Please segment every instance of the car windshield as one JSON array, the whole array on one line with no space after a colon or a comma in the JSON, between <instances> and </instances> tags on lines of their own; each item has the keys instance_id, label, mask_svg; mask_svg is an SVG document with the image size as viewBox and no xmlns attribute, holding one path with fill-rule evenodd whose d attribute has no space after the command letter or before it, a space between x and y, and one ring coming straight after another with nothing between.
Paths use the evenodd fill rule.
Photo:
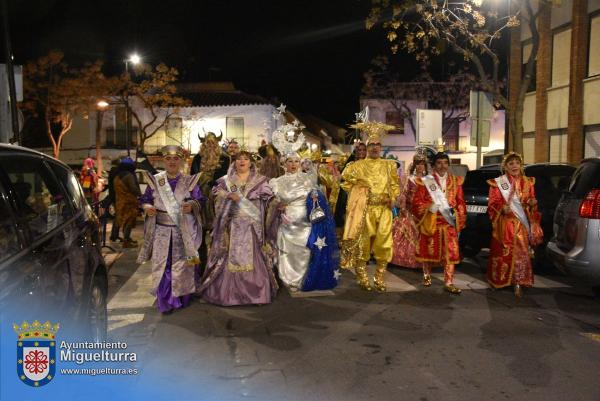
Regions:
<instances>
[{"instance_id":1,"label":"car windshield","mask_svg":"<svg viewBox=\"0 0 600 401\"><path fill-rule=\"evenodd\" d=\"M496 170L492 169L488 170L472 170L467 172L463 186L463 190L478 192L487 192L489 187L486 181L497 177L501 174L500 170Z\"/></svg>"},{"instance_id":2,"label":"car windshield","mask_svg":"<svg viewBox=\"0 0 600 401\"><path fill-rule=\"evenodd\" d=\"M569 191L574 194L578 198L584 198L590 190L596 188L600 188L600 163L595 161L588 161L582 163L572 177L569 187Z\"/></svg>"}]
</instances>

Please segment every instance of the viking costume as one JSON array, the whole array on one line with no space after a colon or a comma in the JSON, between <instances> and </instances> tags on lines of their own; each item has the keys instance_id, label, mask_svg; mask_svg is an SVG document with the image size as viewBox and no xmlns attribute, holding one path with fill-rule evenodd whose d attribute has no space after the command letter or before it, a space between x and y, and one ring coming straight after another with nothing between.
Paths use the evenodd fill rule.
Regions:
<instances>
[{"instance_id":1,"label":"viking costume","mask_svg":"<svg viewBox=\"0 0 600 401\"><path fill-rule=\"evenodd\" d=\"M203 229L203 241L199 250L199 254L201 259L201 265L204 266L207 260L207 250L210 245L210 234L215 216L214 203L215 201L212 195L212 189L215 184L217 179L227 174L230 164L230 158L222 149L218 142L222 139L222 133L218 137L212 132L208 132L204 138L198 136L201 143L201 147L199 153L194 156L189 173L199 175L198 185L202 192L207 198L203 208L201 210Z\"/></svg>"},{"instance_id":2,"label":"viking costume","mask_svg":"<svg viewBox=\"0 0 600 401\"><path fill-rule=\"evenodd\" d=\"M258 173L253 164L247 182L242 183L236 173L233 163L227 175L217 180L217 184L213 189L213 193L216 198L216 217L212 234L213 238L206 269L203 275L200 293L203 299L209 303L226 306L270 303L275 296L277 285L270 263L265 244L265 215L268 201L274 196L266 178ZM228 197L232 192L241 195L241 200L236 202Z\"/></svg>"},{"instance_id":3,"label":"viking costume","mask_svg":"<svg viewBox=\"0 0 600 401\"><path fill-rule=\"evenodd\" d=\"M445 290L458 295L461 291L453 285L453 281L455 265L460 263L458 236L459 232L466 226L466 209L462 187L464 179L453 175L449 172L442 178L436 172L416 180L417 186L412 203L412 211L416 219L420 235L416 256L416 261L423 262L424 282L425 287L431 285L431 267L437 265L444 265L444 274ZM437 153L433 161L444 158L450 160L445 153Z\"/></svg>"},{"instance_id":4,"label":"viking costume","mask_svg":"<svg viewBox=\"0 0 600 401\"><path fill-rule=\"evenodd\" d=\"M152 205L157 209L157 215L145 218L144 243L138 257L138 264L152 260L152 274L153 288L152 293L156 296L158 308L162 313L187 306L191 300L191 296L198 290L200 282L198 249L202 240L201 209L202 195L198 185L199 175L186 176L182 174L170 178L166 172L161 172L153 176L148 174L148 186L141 200L143 208ZM184 159L183 148L170 145L162 149L163 155L176 155ZM182 204L188 201L193 201L192 214L181 213Z\"/></svg>"},{"instance_id":5,"label":"viking costume","mask_svg":"<svg viewBox=\"0 0 600 401\"><path fill-rule=\"evenodd\" d=\"M348 192L347 212L342 245L342 267L355 269L357 281L360 287L368 291L371 289L366 269L372 251L377 264L373 282L375 289L379 291L385 291L385 273L392 256L392 223L393 217L391 207L400 192L396 172L396 163L391 160L368 158L351 163L347 166L342 174L342 189ZM370 136L367 143L380 143L380 132L394 128L385 124L368 122L361 123L359 128Z\"/></svg>"},{"instance_id":6,"label":"viking costume","mask_svg":"<svg viewBox=\"0 0 600 401\"><path fill-rule=\"evenodd\" d=\"M543 234L539 225L541 216L538 210L536 201L534 206L530 206L530 200L535 200L534 178L524 176L521 172L516 178L507 173L499 177L487 181L490 187L488 205L488 213L492 222L492 234L487 274L488 281L492 287L499 288L511 285L515 286L515 293L519 296L520 286L531 287L534 283L534 277L531 264L530 251L531 242L536 243L535 236L543 238ZM506 171L506 162L516 158L522 163L521 156L511 152L505 158L502 165L504 171ZM507 213L503 213L503 208L506 204L511 210Z\"/></svg>"}]
</instances>

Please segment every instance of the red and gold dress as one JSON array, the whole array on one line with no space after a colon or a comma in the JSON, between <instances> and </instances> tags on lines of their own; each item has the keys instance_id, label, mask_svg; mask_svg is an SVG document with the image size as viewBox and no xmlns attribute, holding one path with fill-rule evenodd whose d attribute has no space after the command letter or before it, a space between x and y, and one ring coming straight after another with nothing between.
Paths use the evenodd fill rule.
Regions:
<instances>
[{"instance_id":1,"label":"red and gold dress","mask_svg":"<svg viewBox=\"0 0 600 401\"><path fill-rule=\"evenodd\" d=\"M412 205L412 210L417 222L417 227L420 233L416 256L417 262L425 262L431 265L452 265L460 263L460 257L458 239L458 234L466 225L466 209L462 187L464 179L448 173L446 177L446 188L445 193L449 206L454 209L457 228L453 227L447 222L439 211L432 213L430 209L434 202L421 178L417 179L417 186ZM436 174L434 179L439 180Z\"/></svg>"},{"instance_id":2,"label":"red and gold dress","mask_svg":"<svg viewBox=\"0 0 600 401\"><path fill-rule=\"evenodd\" d=\"M416 177L413 176L408 178L399 176L400 188L401 193L397 199L398 215L394 220L393 227L393 253L391 263L395 265L407 268L421 268L421 263L416 261L416 250L419 234L411 210L412 199L416 188Z\"/></svg>"},{"instance_id":3,"label":"red and gold dress","mask_svg":"<svg viewBox=\"0 0 600 401\"><path fill-rule=\"evenodd\" d=\"M531 262L529 236L527 229L511 210L507 215L502 212L503 206L507 204L495 180L488 180L489 188L488 213L492 222L492 235L487 273L487 279L491 286L498 288L513 285L519 285L527 287L533 286L534 280ZM515 178L508 176L514 195L518 197L528 218L530 224L535 223L539 224L541 216L537 209L537 205L532 207L528 206L529 201L535 198L534 186L535 182L534 178L522 176Z\"/></svg>"}]
</instances>

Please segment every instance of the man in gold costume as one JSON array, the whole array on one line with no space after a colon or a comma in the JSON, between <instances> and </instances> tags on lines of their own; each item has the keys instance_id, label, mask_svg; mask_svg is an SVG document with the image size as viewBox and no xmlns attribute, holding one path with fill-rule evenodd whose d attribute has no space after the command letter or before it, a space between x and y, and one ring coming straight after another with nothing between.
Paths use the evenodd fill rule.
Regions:
<instances>
[{"instance_id":1,"label":"man in gold costume","mask_svg":"<svg viewBox=\"0 0 600 401\"><path fill-rule=\"evenodd\" d=\"M381 134L389 128L384 124L373 122L361 123L360 129L368 134L367 147L367 158L347 165L342 174L342 188L349 193L346 215L346 221L342 245L342 267L355 269L357 282L361 288L368 291L372 289L366 268L372 252L376 261L376 269L373 281L373 286L377 291L382 292L386 291L385 276L386 268L392 257L392 228L393 216L391 210L400 191L396 171L397 167L394 161L381 159Z\"/></svg>"}]
</instances>

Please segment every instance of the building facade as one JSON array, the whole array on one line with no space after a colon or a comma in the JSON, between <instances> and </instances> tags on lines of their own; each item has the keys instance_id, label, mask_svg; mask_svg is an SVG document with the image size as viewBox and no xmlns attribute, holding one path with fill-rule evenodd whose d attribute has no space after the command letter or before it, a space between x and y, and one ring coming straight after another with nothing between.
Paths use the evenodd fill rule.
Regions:
<instances>
[{"instance_id":1,"label":"building facade","mask_svg":"<svg viewBox=\"0 0 600 401\"><path fill-rule=\"evenodd\" d=\"M406 167L410 164L415 152L416 141L415 122L403 117L389 100L381 99L372 99L362 98L361 103L361 109L369 106L369 120L377 121L396 126L396 130L390 132L382 139L382 145L385 152L394 156ZM471 170L476 168L476 160L477 148L470 145L471 120L467 118L457 125L446 130L443 138L445 151L449 153L452 163L467 165ZM482 147L482 154L504 148L504 110L495 110L491 122L490 140L488 146ZM427 101L404 101L414 117L417 109L428 109Z\"/></svg>"},{"instance_id":2,"label":"building facade","mask_svg":"<svg viewBox=\"0 0 600 401\"><path fill-rule=\"evenodd\" d=\"M565 162L577 164L585 157L600 157L600 114L597 109L600 102L600 0L564 0L558 4L541 9L538 17L539 47L535 67L535 73L525 98L523 117L523 150L525 162ZM520 42L512 41L510 81L511 97L519 86L523 71L532 49L531 34L524 24L520 29Z\"/></svg>"}]
</instances>

